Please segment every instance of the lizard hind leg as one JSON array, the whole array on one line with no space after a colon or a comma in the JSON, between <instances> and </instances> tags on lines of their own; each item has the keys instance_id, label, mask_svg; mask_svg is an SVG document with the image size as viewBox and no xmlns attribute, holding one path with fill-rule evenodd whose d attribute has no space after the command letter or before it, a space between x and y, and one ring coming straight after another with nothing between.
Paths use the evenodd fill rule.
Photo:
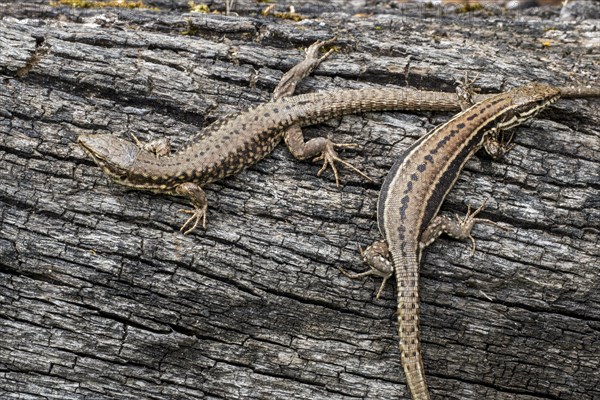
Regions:
<instances>
[{"instance_id":1,"label":"lizard hind leg","mask_svg":"<svg viewBox=\"0 0 600 400\"><path fill-rule=\"evenodd\" d=\"M328 45L334 42L337 39L334 37L323 41L319 40L312 44L306 51L306 55L304 60L292 68L283 75L279 83L273 93L273 99L276 100L280 98L288 97L294 94L297 84L310 74L314 69L318 67L320 63L331 55L335 50L331 49L321 56L319 53L321 47Z\"/></svg>"},{"instance_id":2,"label":"lizard hind leg","mask_svg":"<svg viewBox=\"0 0 600 400\"><path fill-rule=\"evenodd\" d=\"M369 267L369 270L355 274L350 273L341 267L338 267L343 274L352 279L357 279L372 275L384 278L382 282L376 296L378 300L389 278L393 275L394 271L393 264L390 257L386 241L382 240L373 243L364 250L359 247L360 252L363 260Z\"/></svg>"},{"instance_id":3,"label":"lizard hind leg","mask_svg":"<svg viewBox=\"0 0 600 400\"><path fill-rule=\"evenodd\" d=\"M323 164L317 174L319 176L330 166L334 174L337 186L339 186L339 177L335 162L337 162L351 169L356 173L373 182L374 180L363 172L351 164L340 157L335 150L335 148L355 148L359 145L352 143L336 143L324 138L320 138L327 141L322 150L320 155L314 158L313 161L323 160Z\"/></svg>"},{"instance_id":4,"label":"lizard hind leg","mask_svg":"<svg viewBox=\"0 0 600 400\"><path fill-rule=\"evenodd\" d=\"M284 133L284 140L289 150L295 158L302 160L314 157L313 161L323 160L323 164L317 174L319 176L329 167L331 167L336 181L336 185L339 186L339 175L335 163L337 162L351 169L358 174L373 182L373 179L338 155L335 148L355 148L358 146L353 143L335 143L328 139L323 137L312 138L308 142L304 142L304 138L301 129L296 126L292 126Z\"/></svg>"},{"instance_id":5,"label":"lizard hind leg","mask_svg":"<svg viewBox=\"0 0 600 400\"><path fill-rule=\"evenodd\" d=\"M334 174L337 186L339 186L339 176L335 163L337 162L353 170L360 175L369 180L374 181L370 177L340 157L337 153L335 149L346 148L356 148L358 145L351 143L335 143L325 138L321 137L312 139L306 142L300 127L296 125L287 128L283 135L285 143L294 157L301 160L312 158L316 161L323 160L323 166L316 175L319 176L330 166ZM321 55L319 52L321 48L334 42L336 37L323 41L318 41L312 44L306 51L305 59L284 74L274 91L273 100L288 97L294 94L297 84L311 73L324 60L331 55L334 50L332 49Z\"/></svg>"}]
</instances>

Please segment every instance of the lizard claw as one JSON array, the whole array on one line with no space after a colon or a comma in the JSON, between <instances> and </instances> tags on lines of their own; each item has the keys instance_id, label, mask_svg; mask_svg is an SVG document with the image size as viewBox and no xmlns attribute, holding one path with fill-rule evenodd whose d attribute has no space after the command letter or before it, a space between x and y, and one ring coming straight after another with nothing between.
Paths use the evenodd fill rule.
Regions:
<instances>
[{"instance_id":1,"label":"lizard claw","mask_svg":"<svg viewBox=\"0 0 600 400\"><path fill-rule=\"evenodd\" d=\"M471 256L474 256L476 249L476 243L470 232L474 223L479 222L491 224L504 230L509 230L501 226L494 221L488 219L480 218L476 218L477 214L481 212L488 202L489 198L486 198L482 204L474 211L472 213L470 205L468 205L467 212L465 216L461 219L457 214L455 217L459 225L465 233L465 238L470 239L472 246Z\"/></svg>"},{"instance_id":2,"label":"lizard claw","mask_svg":"<svg viewBox=\"0 0 600 400\"><path fill-rule=\"evenodd\" d=\"M318 40L307 48L306 53L306 58L312 60L316 60L318 64L328 57L335 49L328 50L325 54L318 58L318 53L321 47L328 45L336 41L338 37L333 37L326 40Z\"/></svg>"},{"instance_id":3,"label":"lizard claw","mask_svg":"<svg viewBox=\"0 0 600 400\"><path fill-rule=\"evenodd\" d=\"M346 276L351 279L359 279L368 276L372 275L379 276L383 278L382 282L376 294L376 298L379 299L386 285L388 280L393 274L381 274L381 272L373 268L363 272L354 274L349 272L342 267L338 267L339 271Z\"/></svg>"},{"instance_id":4,"label":"lizard claw","mask_svg":"<svg viewBox=\"0 0 600 400\"><path fill-rule=\"evenodd\" d=\"M188 209L180 209L177 211L188 214L192 214L190 218L183 224L180 230L185 235L193 231L197 226L201 219L202 221L202 225L203 229L206 229L206 215L207 207L202 208ZM191 227L187 227L191 225Z\"/></svg>"},{"instance_id":5,"label":"lizard claw","mask_svg":"<svg viewBox=\"0 0 600 400\"><path fill-rule=\"evenodd\" d=\"M512 132L508 135L505 134L504 130L496 130L490 135L488 135L484 141L483 146L485 150L493 159L497 159L503 156L515 147L515 145L512 141L514 137L514 132Z\"/></svg>"},{"instance_id":6,"label":"lizard claw","mask_svg":"<svg viewBox=\"0 0 600 400\"><path fill-rule=\"evenodd\" d=\"M338 267L341 273L352 279L357 279L372 275L384 278L376 294L376 298L379 299L384 289L389 278L393 276L394 270L393 265L388 252L388 248L385 241L380 241L372 244L364 250L360 246L358 247L363 261L369 266L369 270L359 273L351 273L341 267Z\"/></svg>"},{"instance_id":7,"label":"lizard claw","mask_svg":"<svg viewBox=\"0 0 600 400\"><path fill-rule=\"evenodd\" d=\"M467 71L465 71L464 77L462 81L458 80L454 83L458 84L456 91L461 108L463 111L467 109L476 103L475 98L476 95L479 90L474 84L479 76L478 72L473 80L469 80Z\"/></svg>"},{"instance_id":8,"label":"lizard claw","mask_svg":"<svg viewBox=\"0 0 600 400\"><path fill-rule=\"evenodd\" d=\"M175 192L178 195L188 197L192 205L193 209L181 209L177 211L193 215L186 221L180 229L185 235L193 231L201 220L203 228L206 229L206 214L208 205L204 191L196 184L192 182L185 182L176 187Z\"/></svg>"},{"instance_id":9,"label":"lizard claw","mask_svg":"<svg viewBox=\"0 0 600 400\"><path fill-rule=\"evenodd\" d=\"M317 176L319 176L330 166L334 174L337 186L339 187L339 175L334 162L337 162L351 169L358 174L371 181L375 181L373 179L351 164L340 157L335 150L335 148L355 148L359 146L354 143L344 143L336 144L332 142L328 142L320 155L312 160L315 161L323 160L323 164L320 170L318 171Z\"/></svg>"}]
</instances>

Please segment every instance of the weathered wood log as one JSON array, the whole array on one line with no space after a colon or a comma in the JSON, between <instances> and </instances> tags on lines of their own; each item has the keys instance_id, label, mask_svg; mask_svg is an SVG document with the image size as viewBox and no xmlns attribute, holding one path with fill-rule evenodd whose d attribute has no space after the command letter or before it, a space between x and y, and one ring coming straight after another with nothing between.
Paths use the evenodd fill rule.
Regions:
<instances>
[{"instance_id":1,"label":"weathered wood log","mask_svg":"<svg viewBox=\"0 0 600 400\"><path fill-rule=\"evenodd\" d=\"M261 5L241 1L237 16L186 14L155 1L163 11L56 7L42 3L5 7L0 29L0 398L106 399L287 398L308 399L407 398L397 345L395 284L388 285L381 299L374 299L379 280L352 281L339 273L338 266L362 271L357 248L379 238L374 210L379 186L342 169L343 186L337 189L331 174L315 177L320 166L294 160L283 146L251 169L206 188L209 199L208 228L185 237L177 231L186 218L176 210L188 207L185 200L126 190L112 183L75 144L78 134L100 132L144 138L170 137L176 148L208 123L268 99L280 76L303 57L300 47L336 35L338 51L298 88L298 92L385 85L452 91L456 80L479 73L478 85L487 93L537 80L557 85L598 81L598 21L563 22L554 7L510 13L492 9L460 14L445 9L377 8L332 12L331 5L312 2L295 11L311 17L299 22L257 15ZM458 214L490 197L484 216L503 226L476 225L477 252L472 258L470 244L443 238L426 250L421 270L422 336L426 372L434 399L600 399L600 100L563 100L517 132L515 148L499 162L482 156L471 161L441 211ZM389 112L350 116L305 130L307 136L324 135L338 142L358 142L359 150L343 154L380 182L397 156L428 130L451 117L446 113Z\"/></svg>"}]
</instances>

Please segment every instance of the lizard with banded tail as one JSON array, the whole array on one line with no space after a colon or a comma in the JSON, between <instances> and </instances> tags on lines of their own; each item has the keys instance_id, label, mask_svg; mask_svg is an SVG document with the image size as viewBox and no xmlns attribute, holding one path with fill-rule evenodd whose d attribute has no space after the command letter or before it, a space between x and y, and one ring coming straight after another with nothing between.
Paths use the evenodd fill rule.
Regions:
<instances>
[{"instance_id":1,"label":"lizard with banded tail","mask_svg":"<svg viewBox=\"0 0 600 400\"><path fill-rule=\"evenodd\" d=\"M337 144L325 138L319 137L305 142L300 127L315 124L344 115L371 111L404 110L459 111L462 103L455 93L427 91L404 88L379 88L322 92L292 96L297 84L314 70L332 51L318 57L319 47L332 42L334 38L326 41L318 41L308 48L305 59L285 74L274 92L274 101L259 105L244 112L221 119L205 128L178 152L170 154L168 142L160 139L142 145L134 135L134 142L109 134L79 135L77 144L111 177L119 184L132 188L185 197L189 199L193 208L179 211L192 215L179 229L186 234L192 232L200 222L206 227L207 200L202 187L212 182L234 174L264 158L283 138L292 155L299 159L324 160L318 176L330 165L339 186L339 178L335 163L341 163L367 178L365 174L338 156L335 149L355 147L355 144ZM574 97L586 96L586 88L578 91L571 91Z\"/></svg>"},{"instance_id":2,"label":"lizard with banded tail","mask_svg":"<svg viewBox=\"0 0 600 400\"><path fill-rule=\"evenodd\" d=\"M191 232L201 220L205 224L207 202L202 186L233 174L265 157L283 138L294 156L301 159L315 157L324 161L319 174L330 165L338 182L335 161L361 172L337 156L334 147L350 147L344 144L338 145L324 138L315 138L305 143L299 128L344 115L369 111L406 110L459 111L462 103L455 93L438 92L388 87L315 93L291 96L297 83L318 65L330 52L318 58L315 51L326 42L316 42L307 53L307 59L285 75L275 92L273 101L216 122L205 128L180 151L171 155L163 141L143 145L105 134L79 136L78 142L87 154L116 182L132 188L188 197L192 204L191 216L181 229L185 233ZM463 112L417 141L395 165L385 181L380 197L378 214L379 226L387 240L376 243L364 252L364 257L372 269L358 276L372 274L384 277L384 282L395 273L399 288L399 327L402 357L409 389L414 399L429 399L420 352L418 332L418 266L422 250L443 231L461 239L470 236L470 230L481 208L458 223L443 217L435 217L446 195L453 185L464 163L482 146L495 155L503 150L494 139L498 131L518 124L560 97L576 98L600 96L600 88L555 88L544 85L534 84L517 90L497 95L479 95L474 100L482 102Z\"/></svg>"},{"instance_id":3,"label":"lizard with banded tail","mask_svg":"<svg viewBox=\"0 0 600 400\"><path fill-rule=\"evenodd\" d=\"M355 144L337 144L321 136L305 142L300 127L319 123L342 115L371 111L394 110L426 110L455 111L460 109L455 94L449 93L394 88L351 90L307 94L291 97L298 83L331 54L332 50L319 57L318 52L320 47L332 42L335 38L326 41L318 41L308 48L305 59L285 74L273 93L274 101L259 105L244 112L221 119L205 128L177 153L170 154L168 141L159 139L145 144L140 143L134 135L134 142L109 134L86 134L78 136L78 144L106 174L120 184L131 188L187 197L191 202L193 210L179 210L192 215L180 229L186 234L194 230L200 221L206 226L207 200L202 186L236 173L267 156L283 138L291 153L298 159L324 160L318 176L330 165L339 186L339 178L335 163L341 163L367 178L362 172L338 156L335 149L355 147Z\"/></svg>"},{"instance_id":4,"label":"lizard with banded tail","mask_svg":"<svg viewBox=\"0 0 600 400\"><path fill-rule=\"evenodd\" d=\"M443 233L458 239L471 239L475 251L475 242L470 233L475 221L488 221L476 217L486 203L471 213L470 208L464 218L455 220L437 215L446 196L454 185L465 163L483 146L492 157L506 153L511 147L499 140L502 131L516 126L529 119L561 97L600 97L600 86L583 90L562 88L535 83L489 97L470 107L423 136L396 160L384 181L379 195L377 211L378 228L385 239L374 243L361 253L364 262L371 268L363 273L351 274L342 269L343 273L352 278L374 275L383 278L377 297L390 277L395 275L397 286L399 347L407 385L413 400L430 400L430 395L426 381L421 351L419 329L419 265L423 249Z\"/></svg>"}]
</instances>

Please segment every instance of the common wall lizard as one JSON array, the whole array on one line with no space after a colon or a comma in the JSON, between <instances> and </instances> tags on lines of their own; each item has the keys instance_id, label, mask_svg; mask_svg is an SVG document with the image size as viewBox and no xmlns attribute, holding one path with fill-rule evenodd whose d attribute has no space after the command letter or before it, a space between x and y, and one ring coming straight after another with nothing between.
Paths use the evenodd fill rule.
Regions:
<instances>
[{"instance_id":1,"label":"common wall lizard","mask_svg":"<svg viewBox=\"0 0 600 400\"><path fill-rule=\"evenodd\" d=\"M325 138L319 137L305 142L300 127L315 124L344 115L371 111L402 110L460 111L462 103L455 93L416 90L404 88L381 88L337 91L305 94L291 97L298 83L320 64L332 51L319 57L318 51L322 46L332 42L335 38L325 41L318 41L308 48L306 59L284 74L274 93L274 101L262 104L241 113L217 121L204 129L177 153L171 155L167 141L159 140L142 145L134 135L135 143L109 134L80 135L77 140L85 152L111 177L118 183L133 188L187 197L193 206L193 210L179 210L192 215L180 228L185 234L193 231L199 222L205 227L206 223L207 200L202 186L236 173L267 156L283 138L292 155L299 159L324 160L318 176L329 166L332 168L337 184L339 180L335 163L339 162L368 178L365 174L338 156L334 148L354 147L354 144L337 144ZM588 89L565 89L572 97L582 97L593 95Z\"/></svg>"},{"instance_id":2,"label":"common wall lizard","mask_svg":"<svg viewBox=\"0 0 600 400\"><path fill-rule=\"evenodd\" d=\"M338 179L334 163L340 162L360 172L337 156L334 147L344 147L324 138L315 138L305 143L299 127L315 124L344 115L371 111L404 110L459 111L463 102L453 93L394 88L381 88L313 93L289 97L300 80L307 75L329 54L317 59L316 50L326 42L318 42L309 49L307 59L286 74L274 94L275 101L262 104L242 113L220 120L205 128L180 151L170 156L163 145L134 143L109 134L81 135L77 141L100 167L118 183L132 188L188 197L193 205L192 216L181 228L186 233L191 232L201 219L205 223L207 200L201 187L235 173L265 157L284 138L292 154L299 159L315 157L325 162L319 174L329 165ZM418 266L422 250L443 232L458 238L468 238L478 210L458 222L436 215L446 195L454 184L465 162L482 146L497 152L498 145L493 139L496 132L519 124L560 97L575 98L600 96L600 88L557 88L539 84L533 84L506 93L495 95L479 95L475 99L482 102L464 111L420 139L395 163L385 181L380 194L378 212L379 227L386 240L374 243L362 254L372 270L352 277L372 274L384 277L383 285L395 272L398 285L398 312L402 359L412 399L430 399L425 381L419 341Z\"/></svg>"},{"instance_id":3,"label":"common wall lizard","mask_svg":"<svg viewBox=\"0 0 600 400\"><path fill-rule=\"evenodd\" d=\"M421 353L419 330L419 264L423 249L430 244L443 232L457 239L472 239L474 252L475 244L470 232L474 222L487 221L475 217L486 203L472 213L468 210L464 219L453 220L437 214L446 196L454 185L466 161L483 146L491 155L507 144L498 142L500 132L515 126L529 119L563 95L567 97L576 97L585 93L581 91L562 89L538 83L533 83L486 99L465 110L419 139L394 163L383 184L379 195L377 217L379 229L385 239L374 243L361 253L370 270L354 275L343 272L353 278L369 275L382 276L383 280L378 296L389 278L394 274L397 282L398 312L398 325L401 358L409 391L413 400L430 400ZM600 96L600 87L585 90L588 96Z\"/></svg>"},{"instance_id":4,"label":"common wall lizard","mask_svg":"<svg viewBox=\"0 0 600 400\"><path fill-rule=\"evenodd\" d=\"M319 58L318 49L334 40L316 42L307 49L307 58L285 74L274 92L275 101L262 104L236 115L219 120L205 128L180 151L171 155L167 141L159 140L142 145L134 135L135 143L110 134L80 135L77 142L90 157L111 177L118 183L132 188L188 197L193 206L193 210L179 210L193 215L180 228L185 233L192 232L201 220L204 227L206 220L207 200L202 186L236 173L267 156L283 138L291 153L298 159L313 158L324 161L318 176L330 165L339 185L335 163L339 162L366 177L363 173L337 155L335 148L353 147L353 144L337 144L325 138L313 138L305 143L300 127L318 123L343 115L371 111L394 110L425 110L456 111L461 109L455 93L448 93L395 88L350 90L307 94L291 97L298 82L308 75L331 51Z\"/></svg>"}]
</instances>

